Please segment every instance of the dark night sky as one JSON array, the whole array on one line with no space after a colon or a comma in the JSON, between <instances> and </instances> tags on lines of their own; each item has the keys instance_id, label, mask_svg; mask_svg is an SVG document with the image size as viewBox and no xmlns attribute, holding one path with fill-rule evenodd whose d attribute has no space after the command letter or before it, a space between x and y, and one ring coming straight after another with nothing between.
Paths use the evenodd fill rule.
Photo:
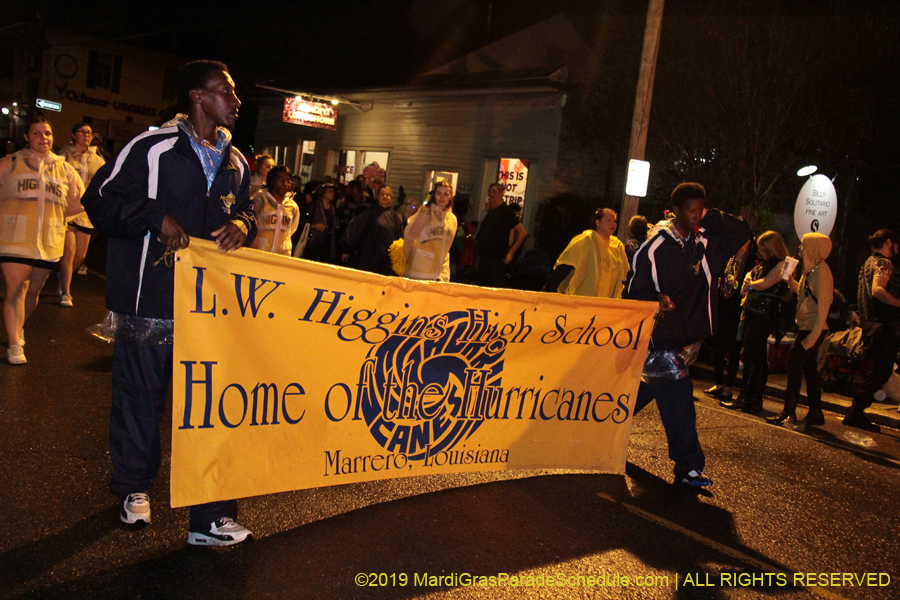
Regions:
<instances>
[{"instance_id":1,"label":"dark night sky","mask_svg":"<svg viewBox=\"0 0 900 600\"><path fill-rule=\"evenodd\" d=\"M206 58L227 62L243 96L247 97L257 82L287 78L307 89L380 87L403 83L423 72L561 12L565 14L591 47L603 55L608 30L602 28L606 14L632 16L615 23L627 23L636 30L628 38L636 65L640 52L640 37L647 3L637 0L391 0L373 2L356 0L222 3L162 0L128 4L117 0L94 0L87 2L62 2L58 0L0 0L2 24L31 20L40 13L48 25L72 29L101 39L116 40L191 59ZM824 16L842 20L864 12L898 4L892 0L666 0L662 37L680 16L748 16L776 21L788 17L800 23ZM870 82L875 94L873 110L889 117L894 112L899 78L896 63L884 78ZM900 126L895 118L895 124L873 137L891 140ZM623 49L617 56L632 56L629 49ZM660 56L660 68L665 68L666 56Z\"/></svg>"},{"instance_id":2,"label":"dark night sky","mask_svg":"<svg viewBox=\"0 0 900 600\"><path fill-rule=\"evenodd\" d=\"M80 2L0 0L0 12L7 22L30 20L40 11L49 25L72 29L102 39L112 39L192 59L207 58L227 62L241 86L273 78L301 76L313 86L366 87L398 83L474 49L563 11L589 44L593 44L604 13L637 15L642 20L647 4L638 0L413 0L362 1L358 0L224 3L159 1L138 3L104 0ZM665 16L700 14L729 16L747 14L776 19L783 15L811 17L829 12L849 14L865 7L883 5L890 0L860 0L837 2L802 0L667 0Z\"/></svg>"},{"instance_id":3,"label":"dark night sky","mask_svg":"<svg viewBox=\"0 0 900 600\"><path fill-rule=\"evenodd\" d=\"M634 58L635 69L641 49L640 39L647 3L636 0L481 0L295 1L235 4L163 0L141 3L101 0L82 2L0 0L4 24L33 19L38 12L44 16L46 24L78 31L101 39L116 40L191 59L210 58L228 63L243 98L250 101L254 83L285 78L302 82L304 89L381 87L405 82L427 70L554 15L563 12L597 53L605 50L604 16L610 14L634 17L615 21L635 28L626 47L618 56ZM666 0L662 37L681 16L740 16L777 21L786 18L801 24L823 17L842 20L897 4L895 0ZM882 167L894 173L900 158L900 119L896 110L899 82L896 63L887 66L883 77L871 76L877 69L860 69L873 93L871 110L876 116L872 138L864 151L869 162L887 162ZM622 79L636 77L630 64ZM630 120L631 102L627 102L625 120ZM660 68L665 68L666 57L660 56Z\"/></svg>"},{"instance_id":4,"label":"dark night sky","mask_svg":"<svg viewBox=\"0 0 900 600\"><path fill-rule=\"evenodd\" d=\"M558 13L564 11L588 39L600 9L641 13L645 10L641 2L581 0L496 0L492 2L469 0L414 0L313 2L307 1L254 3L232 4L225 10L211 11L209 3L164 1L129 4L101 0L73 3L39 1L26 3L1 0L0 7L13 20L29 20L42 5L46 24L75 30L102 39L112 39L192 59L207 58L225 61L236 74L260 81L279 77L302 75L313 84L360 87L395 83Z\"/></svg>"},{"instance_id":5,"label":"dark night sky","mask_svg":"<svg viewBox=\"0 0 900 600\"><path fill-rule=\"evenodd\" d=\"M363 87L398 83L428 69L561 12L567 15L589 44L593 43L600 19L606 13L635 15L643 19L647 4L638 0L415 0L361 1L357 0L221 3L161 0L127 4L117 0L95 0L83 2L0 0L0 12L7 23L34 19L39 12L47 24L74 30L102 39L117 40L190 59L205 58L225 61L236 74L258 81L301 75L317 86ZM753 14L775 19L782 15L813 16L830 11L845 12L883 4L890 0L861 0L838 2L803 0L667 0L665 15L716 15Z\"/></svg>"}]
</instances>

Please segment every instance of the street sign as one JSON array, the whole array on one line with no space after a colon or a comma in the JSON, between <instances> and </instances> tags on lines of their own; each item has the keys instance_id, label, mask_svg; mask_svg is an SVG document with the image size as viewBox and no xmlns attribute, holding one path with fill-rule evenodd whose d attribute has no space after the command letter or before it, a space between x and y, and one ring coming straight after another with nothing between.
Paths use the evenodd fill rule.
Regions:
<instances>
[{"instance_id":1,"label":"street sign","mask_svg":"<svg viewBox=\"0 0 900 600\"><path fill-rule=\"evenodd\" d=\"M648 183L649 177L650 163L646 161L631 159L629 163L628 175L626 183L626 194L635 197L645 197L647 192Z\"/></svg>"},{"instance_id":2,"label":"street sign","mask_svg":"<svg viewBox=\"0 0 900 600\"><path fill-rule=\"evenodd\" d=\"M37 98L35 103L36 107L43 109L57 112L61 112L62 107L61 103L53 102L48 100Z\"/></svg>"}]
</instances>

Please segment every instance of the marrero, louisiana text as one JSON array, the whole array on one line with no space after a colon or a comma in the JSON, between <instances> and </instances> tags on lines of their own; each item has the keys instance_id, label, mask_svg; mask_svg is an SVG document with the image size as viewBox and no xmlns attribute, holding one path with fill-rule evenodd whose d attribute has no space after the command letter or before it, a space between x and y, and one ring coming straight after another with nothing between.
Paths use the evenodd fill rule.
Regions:
<instances>
[{"instance_id":1,"label":"marrero, louisiana text","mask_svg":"<svg viewBox=\"0 0 900 600\"><path fill-rule=\"evenodd\" d=\"M377 454L357 456L342 455L341 450L329 451L325 450L324 454L325 462L325 476L334 475L342 475L389 470L413 469L413 463L409 462L406 453ZM448 465L454 466L472 464L509 463L509 449L486 449L478 447L467 449L464 444L460 449L433 451L429 444L426 448L425 458L420 467L440 467Z\"/></svg>"}]
</instances>

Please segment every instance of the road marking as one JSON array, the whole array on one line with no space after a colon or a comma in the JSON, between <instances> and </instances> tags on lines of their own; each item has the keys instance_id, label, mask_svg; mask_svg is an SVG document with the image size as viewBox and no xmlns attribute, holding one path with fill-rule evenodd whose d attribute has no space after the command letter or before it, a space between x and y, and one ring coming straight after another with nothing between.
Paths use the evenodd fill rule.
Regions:
<instances>
[{"instance_id":1,"label":"road marking","mask_svg":"<svg viewBox=\"0 0 900 600\"><path fill-rule=\"evenodd\" d=\"M609 495L602 493L596 493L600 498L621 506L630 512L673 531L680 533L706 546L767 572L785 574L792 581L793 572L783 570L748 555L677 524L652 513L626 503L618 501ZM827 600L847 600L847 599L819 586L797 586L792 587L800 587Z\"/></svg>"}]
</instances>

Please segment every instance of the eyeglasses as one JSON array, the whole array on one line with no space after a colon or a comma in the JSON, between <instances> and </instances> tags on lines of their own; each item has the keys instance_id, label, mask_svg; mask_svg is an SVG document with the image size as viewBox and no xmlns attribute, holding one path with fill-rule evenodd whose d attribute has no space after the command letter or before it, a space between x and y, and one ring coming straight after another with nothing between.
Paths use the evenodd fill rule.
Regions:
<instances>
[{"instance_id":1,"label":"eyeglasses","mask_svg":"<svg viewBox=\"0 0 900 600\"><path fill-rule=\"evenodd\" d=\"M88 136L92 135L93 132L90 130L78 130L74 133Z\"/></svg>"}]
</instances>

